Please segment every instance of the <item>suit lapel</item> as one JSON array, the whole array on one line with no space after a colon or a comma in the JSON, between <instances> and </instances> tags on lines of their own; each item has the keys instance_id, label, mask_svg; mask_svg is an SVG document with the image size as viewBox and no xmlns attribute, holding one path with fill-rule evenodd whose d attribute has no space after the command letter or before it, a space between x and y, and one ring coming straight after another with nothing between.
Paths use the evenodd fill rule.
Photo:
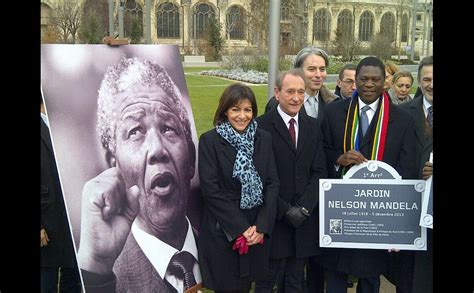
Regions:
<instances>
[{"instance_id":1,"label":"suit lapel","mask_svg":"<svg viewBox=\"0 0 474 293\"><path fill-rule=\"evenodd\" d=\"M42 118L40 116L41 124L41 137L43 141L46 145L50 152L53 153L53 148L49 131L49 129L46 125Z\"/></svg>"},{"instance_id":2,"label":"suit lapel","mask_svg":"<svg viewBox=\"0 0 474 293\"><path fill-rule=\"evenodd\" d=\"M415 119L415 135L420 145L425 145L425 132L424 128L425 122L425 117L423 109L423 98L419 98L412 102L410 106L410 111L412 115Z\"/></svg>"},{"instance_id":3,"label":"suit lapel","mask_svg":"<svg viewBox=\"0 0 474 293\"><path fill-rule=\"evenodd\" d=\"M300 115L298 120L298 139L296 153L297 156L301 153L307 139L307 134L309 130L309 123L305 116L301 115Z\"/></svg>"},{"instance_id":4,"label":"suit lapel","mask_svg":"<svg viewBox=\"0 0 474 293\"><path fill-rule=\"evenodd\" d=\"M274 127L276 131L288 145L292 151L296 153L296 149L291 140L291 138L288 129L285 124L282 117L280 115L277 110L276 110L272 112L273 118L272 116L273 127Z\"/></svg>"},{"instance_id":5,"label":"suit lapel","mask_svg":"<svg viewBox=\"0 0 474 293\"><path fill-rule=\"evenodd\" d=\"M221 148L226 157L232 165L234 164L237 153L233 146L222 137L219 135L220 142Z\"/></svg>"}]
</instances>

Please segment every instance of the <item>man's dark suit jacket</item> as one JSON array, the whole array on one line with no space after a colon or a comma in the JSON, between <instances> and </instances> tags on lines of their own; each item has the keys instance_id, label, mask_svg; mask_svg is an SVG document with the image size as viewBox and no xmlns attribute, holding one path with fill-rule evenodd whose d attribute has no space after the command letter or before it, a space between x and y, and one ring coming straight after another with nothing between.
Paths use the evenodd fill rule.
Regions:
<instances>
[{"instance_id":1,"label":"man's dark suit jacket","mask_svg":"<svg viewBox=\"0 0 474 293\"><path fill-rule=\"evenodd\" d=\"M324 119L324 111L325 105L333 101L337 98L337 96L329 91L325 86L322 86L320 90L319 91L318 114L318 120L321 121ZM269 112L274 109L275 109L278 104L279 104L274 95L267 103L265 109L265 113ZM302 114L307 115L304 105L301 108L299 113L304 113Z\"/></svg>"},{"instance_id":2,"label":"man's dark suit jacket","mask_svg":"<svg viewBox=\"0 0 474 293\"><path fill-rule=\"evenodd\" d=\"M433 292L433 250L432 246L433 236L432 229L427 229L427 251L402 251L390 257L390 267L386 277L400 289L404 292ZM429 126L427 122L423 107L423 96L422 92L417 92L418 94L411 102L400 104L400 107L408 111L413 117L415 121L416 153L416 162L417 178L422 179L422 172L425 162L429 161L430 154L433 148L433 142L432 129L429 135L425 135Z\"/></svg>"},{"instance_id":3,"label":"man's dark suit jacket","mask_svg":"<svg viewBox=\"0 0 474 293\"><path fill-rule=\"evenodd\" d=\"M41 228L45 229L50 240L47 246L41 248L41 267L63 267L74 268L75 256L66 210L54 156L52 144L48 128L40 117L41 129Z\"/></svg>"},{"instance_id":4,"label":"man's dark suit jacket","mask_svg":"<svg viewBox=\"0 0 474 293\"><path fill-rule=\"evenodd\" d=\"M298 122L299 130L297 148L292 144L287 126L275 107L275 109L257 118L258 127L270 132L272 139L274 156L280 183L276 221L272 236L271 258L283 258L294 256L301 258L316 255L321 251L318 246L319 222L318 204L319 200L319 179L327 177L323 144L323 139L318 120L306 115L298 115ZM308 209L310 215L301 226L295 229L286 221L285 214L288 208L288 204L299 205Z\"/></svg>"},{"instance_id":5,"label":"man's dark suit jacket","mask_svg":"<svg viewBox=\"0 0 474 293\"><path fill-rule=\"evenodd\" d=\"M270 241L275 220L278 189L279 184L272 151L272 140L270 134L260 129L255 132L253 160L255 168L259 175L263 185L263 205L250 209L240 209L241 187L240 181L232 176L237 150L213 129L201 135L199 146L199 166L200 184L203 196L205 207L201 226L198 250L204 286L216 290L235 290L242 287L252 280L263 279L267 270L270 250ZM264 243L250 246L248 253L241 256L231 248L235 239L252 225L256 225L258 232L265 234Z\"/></svg>"},{"instance_id":6,"label":"man's dark suit jacket","mask_svg":"<svg viewBox=\"0 0 474 293\"><path fill-rule=\"evenodd\" d=\"M414 121L410 115L396 105L390 104L390 114L388 120L388 126L383 161L394 167L401 176L405 179L416 179L415 160L415 144ZM344 249L333 248L324 250L322 262L325 267L334 270L350 274L354 276L365 278L378 276L384 272L387 266L388 254L387 250L359 249ZM336 101L327 105L326 110L326 115L322 126L325 137L325 147L327 159L327 167L332 166L331 175L334 178L341 178L342 167L336 172L334 167L339 156L343 154L343 145L345 124L351 99L345 99ZM370 149L372 146L372 139L376 122L374 118L370 124L366 134L361 143L360 151L366 158L370 160ZM380 101L377 110L377 113L380 109Z\"/></svg>"},{"instance_id":7,"label":"man's dark suit jacket","mask_svg":"<svg viewBox=\"0 0 474 293\"><path fill-rule=\"evenodd\" d=\"M115 263L113 270L117 280L115 292L119 293L134 292L154 292L173 293L178 291L173 287L161 276L160 276L142 250L139 246L131 231L122 251Z\"/></svg>"}]
</instances>

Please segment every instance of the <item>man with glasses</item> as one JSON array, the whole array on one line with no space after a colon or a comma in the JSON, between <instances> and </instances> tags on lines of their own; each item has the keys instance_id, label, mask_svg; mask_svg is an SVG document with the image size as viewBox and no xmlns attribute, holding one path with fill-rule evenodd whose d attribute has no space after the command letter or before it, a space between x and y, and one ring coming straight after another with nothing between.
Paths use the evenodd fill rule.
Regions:
<instances>
[{"instance_id":1,"label":"man with glasses","mask_svg":"<svg viewBox=\"0 0 474 293\"><path fill-rule=\"evenodd\" d=\"M356 90L355 79L356 65L352 64L347 64L340 69L337 81L336 80L337 85L334 93L338 96L335 100L350 98L355 90Z\"/></svg>"}]
</instances>

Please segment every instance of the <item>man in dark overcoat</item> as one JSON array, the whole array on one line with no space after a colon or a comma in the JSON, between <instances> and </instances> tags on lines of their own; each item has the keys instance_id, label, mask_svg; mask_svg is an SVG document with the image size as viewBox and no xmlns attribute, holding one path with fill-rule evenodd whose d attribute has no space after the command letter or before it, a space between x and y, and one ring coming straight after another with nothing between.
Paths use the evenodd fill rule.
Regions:
<instances>
[{"instance_id":1,"label":"man in dark overcoat","mask_svg":"<svg viewBox=\"0 0 474 293\"><path fill-rule=\"evenodd\" d=\"M271 292L275 282L284 284L286 292L302 292L304 279L304 266L308 257L319 254L318 237L318 207L319 179L327 177L321 130L318 121L314 118L298 113L304 101L305 87L304 76L300 68L281 73L278 77L274 91L279 104L275 109L258 118L259 127L269 132L272 136L273 149L280 185L275 226L271 237L270 270L265 281L256 283L256 292ZM280 282L278 279L283 277L284 271L284 280Z\"/></svg>"}]
</instances>

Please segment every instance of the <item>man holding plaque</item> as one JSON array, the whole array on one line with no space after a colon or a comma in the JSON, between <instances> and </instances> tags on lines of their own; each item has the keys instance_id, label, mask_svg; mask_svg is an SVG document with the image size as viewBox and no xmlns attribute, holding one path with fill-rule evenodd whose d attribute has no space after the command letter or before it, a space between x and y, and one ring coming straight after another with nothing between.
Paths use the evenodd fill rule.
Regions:
<instances>
[{"instance_id":1,"label":"man holding plaque","mask_svg":"<svg viewBox=\"0 0 474 293\"><path fill-rule=\"evenodd\" d=\"M369 160L377 160L382 161L394 167L404 180L416 178L414 120L407 112L402 110L396 105L390 104L388 95L382 90L385 78L385 70L383 62L375 57L365 57L358 65L356 69L356 90L351 99L339 100L327 105L325 118L322 125L325 141L325 149L329 175L333 178L341 178L352 166L360 164ZM324 251L322 262L327 271L327 293L347 292L346 284L349 274L358 278L357 293L372 292L379 292L380 282L380 275L386 270L389 252L384 250L364 249L331 248Z\"/></svg>"}]
</instances>

